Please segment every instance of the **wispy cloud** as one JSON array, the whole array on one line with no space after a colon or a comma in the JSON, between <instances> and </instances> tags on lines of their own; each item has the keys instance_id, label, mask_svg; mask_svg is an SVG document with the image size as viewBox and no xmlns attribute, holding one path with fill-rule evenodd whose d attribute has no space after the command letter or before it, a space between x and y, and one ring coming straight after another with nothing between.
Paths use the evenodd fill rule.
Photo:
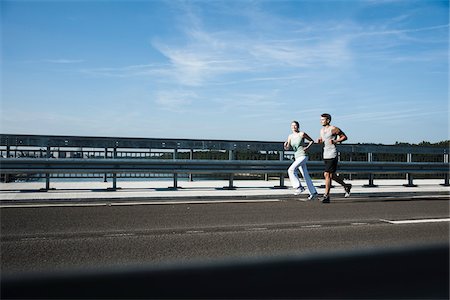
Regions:
<instances>
[{"instance_id":1,"label":"wispy cloud","mask_svg":"<svg viewBox=\"0 0 450 300\"><path fill-rule=\"evenodd\" d=\"M448 115L449 111L424 111L420 109L411 109L407 110L402 110L400 113L398 110L390 111L386 111L382 110L378 111L360 112L349 115L342 115L338 117L342 121L347 120L351 120L355 122L364 120L366 122L372 122L377 121L390 122L388 121L394 122L403 123L405 119L417 118L420 117L429 116Z\"/></svg>"},{"instance_id":2,"label":"wispy cloud","mask_svg":"<svg viewBox=\"0 0 450 300\"><path fill-rule=\"evenodd\" d=\"M333 26L329 23L326 27L321 24L306 24L299 21L288 20L266 13L251 11L234 13L251 19L252 27L263 29L256 34L248 28L243 28L239 31L235 31L229 28L225 30L212 30L202 24L202 18L192 5L184 3L180 18L181 38L168 40L158 37L153 38L151 46L166 58L166 64L147 64L117 68L102 68L82 70L92 75L121 77L144 76L152 77L160 81L164 80L182 87L200 87L212 84L217 85L232 84L242 82L270 81L274 82L283 80L287 77L296 78L308 78L308 72L319 69L347 67L353 63L354 53L351 44L355 38L373 35L384 35L407 31L394 31L396 30L355 32L355 28L347 28L341 24L335 28L339 32L327 33L328 38L324 38L323 32L329 32ZM279 27L284 27L284 32L295 33L279 36L275 39L267 20ZM273 76L274 73L287 74L282 76ZM228 80L237 75L239 80ZM353 35L348 34L353 31Z\"/></svg>"},{"instance_id":3,"label":"wispy cloud","mask_svg":"<svg viewBox=\"0 0 450 300\"><path fill-rule=\"evenodd\" d=\"M84 59L73 59L61 58L57 58L55 59L41 59L29 60L25 60L19 61L20 63L31 64L43 64L41 63L50 64L78 64L86 62Z\"/></svg>"},{"instance_id":4,"label":"wispy cloud","mask_svg":"<svg viewBox=\"0 0 450 300\"><path fill-rule=\"evenodd\" d=\"M196 93L191 91L158 91L155 96L155 102L157 106L169 111L176 112L181 112L185 110L187 106L188 106L198 97Z\"/></svg>"},{"instance_id":5,"label":"wispy cloud","mask_svg":"<svg viewBox=\"0 0 450 300\"><path fill-rule=\"evenodd\" d=\"M229 81L225 80L220 80L211 82L210 84L215 85L230 85L243 84L261 82L285 82L294 80L298 80L310 78L308 74L293 74L295 75L277 76L269 76L253 77L245 78L238 80L233 80Z\"/></svg>"},{"instance_id":6,"label":"wispy cloud","mask_svg":"<svg viewBox=\"0 0 450 300\"><path fill-rule=\"evenodd\" d=\"M306 69L331 68L345 66L352 61L352 53L349 48L349 39L342 35L321 39L314 29L315 25L290 18L285 18L275 14L269 13L259 8L260 4L256 2L247 2L236 7L236 3L213 2L207 5L210 13L217 13L226 14L240 20L245 20L245 26L232 26L224 28L205 25L205 11L199 10L196 4L183 2L178 8L179 18L180 38L170 40L154 37L152 44L153 48L166 57L168 66L166 75L175 80L181 86L199 87L220 82L234 82L227 79L236 75L241 79L247 82L270 78L275 82L276 78L273 73L283 73L292 76L298 76L305 73Z\"/></svg>"},{"instance_id":7,"label":"wispy cloud","mask_svg":"<svg viewBox=\"0 0 450 300\"><path fill-rule=\"evenodd\" d=\"M79 70L83 73L96 76L117 77L123 78L145 76L150 76L154 75L156 76L163 75L166 71L167 65L159 64L143 64L141 65L133 65L121 67L117 67L113 68L114 67L97 68L85 69Z\"/></svg>"},{"instance_id":8,"label":"wispy cloud","mask_svg":"<svg viewBox=\"0 0 450 300\"><path fill-rule=\"evenodd\" d=\"M362 37L380 35L395 35L409 33L413 33L443 29L447 29L449 28L449 24L444 24L442 25L434 26L418 28L400 29L383 30L379 31L367 31L359 33L353 35L354 38L358 37Z\"/></svg>"},{"instance_id":9,"label":"wispy cloud","mask_svg":"<svg viewBox=\"0 0 450 300\"><path fill-rule=\"evenodd\" d=\"M221 40L213 35L215 34L204 31L194 30L189 30L190 41L185 45L170 45L155 41L151 44L168 59L173 78L177 79L180 84L191 86L198 86L209 80L221 75L240 72L244 72L249 70L249 66L244 58L232 48L236 46L235 42L225 38Z\"/></svg>"},{"instance_id":10,"label":"wispy cloud","mask_svg":"<svg viewBox=\"0 0 450 300\"><path fill-rule=\"evenodd\" d=\"M258 44L250 48L250 51L257 61L261 61L270 62L272 66L277 65L280 67L284 66L308 68L317 67L334 67L351 60L351 54L347 47L348 41L344 39L337 38L326 42L307 44L306 43L300 44L284 43L280 42L275 44L270 43Z\"/></svg>"},{"instance_id":11,"label":"wispy cloud","mask_svg":"<svg viewBox=\"0 0 450 300\"><path fill-rule=\"evenodd\" d=\"M441 60L446 57L439 51L424 53L408 52L396 51L402 46L408 43L407 38L411 38L414 34L448 29L449 24L411 28L405 27L410 16L407 12L380 23L357 23L328 20L316 23L280 17L267 11L263 12L257 9L244 11L226 10L227 14L247 18L249 26L223 28L204 25L204 17L200 11L195 9L195 4L184 2L181 6L178 28L180 35L176 38L152 37L151 47L165 57L165 62L110 68L86 69L82 71L92 75L118 77L146 77L162 84L156 85L155 104L160 108L171 111L184 111L197 101L207 101L202 94L202 89L230 85L246 84L261 87L265 81L273 90L282 87L289 81L296 81L306 86L307 82L315 85L328 76L339 76L340 72L344 72L357 62L380 61L400 62ZM263 87L258 95L239 97L237 102L233 101L233 96L221 98L222 108L227 109L232 106L240 108L255 108L257 114L264 107L277 107L275 103L265 102L264 95L270 94L270 90ZM214 2L211 7L223 9L227 5L223 3L218 7ZM380 118L386 117L385 113Z\"/></svg>"},{"instance_id":12,"label":"wispy cloud","mask_svg":"<svg viewBox=\"0 0 450 300\"><path fill-rule=\"evenodd\" d=\"M273 110L283 105L282 101L278 100L280 96L278 95L278 91L274 90L270 94L248 93L238 93L230 96L226 98L222 97L214 100L223 110L228 112L233 111L237 111L242 110L248 112L248 111L257 112L265 111L268 112L273 113Z\"/></svg>"},{"instance_id":13,"label":"wispy cloud","mask_svg":"<svg viewBox=\"0 0 450 300\"><path fill-rule=\"evenodd\" d=\"M67 59L62 58L58 59L47 59L41 60L44 62L56 64L76 64L85 62L85 60L79 59Z\"/></svg>"},{"instance_id":14,"label":"wispy cloud","mask_svg":"<svg viewBox=\"0 0 450 300\"><path fill-rule=\"evenodd\" d=\"M269 40L263 41L257 38L239 33L216 33L198 29L189 31L190 40L186 45L171 45L160 42L154 42L153 46L167 58L170 66L169 70L174 78L182 85L193 86L200 86L204 84L213 82L218 79L228 75L237 74L245 75L245 80L256 80L253 78L269 78L267 74L282 70L285 74L295 72L299 74L298 68L337 67L344 65L351 60L351 53L347 46L348 40L338 38L327 41L310 40L309 44L306 40L294 40L290 39L274 41Z\"/></svg>"}]
</instances>

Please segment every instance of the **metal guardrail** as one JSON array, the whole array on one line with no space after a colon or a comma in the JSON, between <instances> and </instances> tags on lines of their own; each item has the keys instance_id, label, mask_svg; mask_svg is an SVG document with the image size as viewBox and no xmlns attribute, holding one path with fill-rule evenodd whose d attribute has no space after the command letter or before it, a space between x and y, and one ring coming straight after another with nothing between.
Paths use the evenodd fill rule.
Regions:
<instances>
[{"instance_id":1,"label":"metal guardrail","mask_svg":"<svg viewBox=\"0 0 450 300\"><path fill-rule=\"evenodd\" d=\"M233 187L232 179L234 174L245 173L261 174L270 173L280 175L280 187L284 186L282 179L292 161L232 160L151 160L121 159L68 159L14 158L10 159L0 158L1 170L3 174L18 174L23 173L32 174L81 173L106 173L113 174L113 185L112 189L116 189L116 174L123 173L137 173L204 174L230 174L229 188ZM339 169L340 173L365 173L369 174L380 173L397 173L414 174L418 173L447 174L444 184L448 184L449 163L445 163L391 162L340 162ZM308 166L310 172L322 172L324 163L317 161L309 161ZM174 177L174 187L177 187L176 175ZM48 181L46 188L49 189L49 176ZM412 175L409 184L412 184Z\"/></svg>"},{"instance_id":2,"label":"metal guardrail","mask_svg":"<svg viewBox=\"0 0 450 300\"><path fill-rule=\"evenodd\" d=\"M277 174L280 178L279 188L284 188L284 178L293 152L285 151L281 142L176 139L130 138L102 137L24 135L0 134L0 148L1 154L0 165L2 174L46 174L46 190L50 189L50 174L78 174L82 173L103 174L111 174L113 181L113 189L117 189L117 174L132 173L160 173L173 174L174 188L177 188L178 174L229 174L229 188L233 188L233 176L240 173L249 174ZM369 186L374 186L374 173L393 173L406 174L409 186L413 186L413 173L444 174L444 185L449 185L449 148L363 144L344 144L338 146L339 154L364 154L366 161L350 161L341 161L339 165L339 173L369 174ZM228 160L204 160L194 159L194 151L228 151ZM265 152L267 157L271 152L272 160L235 160L235 154L239 151L253 151L258 153ZM401 155L403 162L377 162L377 155L385 154ZM431 155L442 158L437 162L414 162L413 155ZM323 171L323 162L310 160L307 165L311 173ZM35 153L39 152L38 158L17 158L17 153ZM66 154L76 148L81 152L81 158L67 158ZM321 145L313 145L309 154L318 156L322 151ZM189 160L178 158L179 151L190 151ZM83 148L89 148L88 153L94 153L93 158L83 158ZM161 153L172 154L172 159L158 159ZM119 157L137 154L134 158L119 159ZM102 153L104 158L98 158ZM140 159L144 153L144 159Z\"/></svg>"},{"instance_id":3,"label":"metal guardrail","mask_svg":"<svg viewBox=\"0 0 450 300\"><path fill-rule=\"evenodd\" d=\"M0 158L0 163L2 167L2 173L6 174L29 173L127 173L131 172L148 173L158 172L159 173L196 173L200 174L225 173L229 174L236 173L285 173L292 161L233 160L229 161L213 160L145 160L123 159L35 159L31 158L15 159L10 159ZM339 171L343 173L435 173L442 173L449 172L449 163L420 163L384 162L340 162L339 167ZM323 172L323 163L318 161L309 161L308 166L310 172Z\"/></svg>"},{"instance_id":4,"label":"metal guardrail","mask_svg":"<svg viewBox=\"0 0 450 300\"><path fill-rule=\"evenodd\" d=\"M110 148L124 148L147 149L185 149L208 150L253 150L264 151L269 150L282 151L283 147L282 143L278 142L242 141L217 140L180 139L133 138L103 137L67 136L21 135L0 134L0 145L5 146L15 146L64 147Z\"/></svg>"},{"instance_id":5,"label":"metal guardrail","mask_svg":"<svg viewBox=\"0 0 450 300\"><path fill-rule=\"evenodd\" d=\"M64 136L25 135L5 134L0 134L0 145L10 149L14 147L80 147L104 149L106 148L111 149L125 148L134 149L168 149L173 150L177 149L198 150L243 150L266 151L284 151L282 141L249 141L217 140L181 139L130 138L106 137ZM408 146L365 144L343 144L338 146L339 152L344 153L374 153L419 154L440 154L444 155L449 154L449 148L442 148L419 146ZM312 152L321 151L321 145L313 145Z\"/></svg>"}]
</instances>

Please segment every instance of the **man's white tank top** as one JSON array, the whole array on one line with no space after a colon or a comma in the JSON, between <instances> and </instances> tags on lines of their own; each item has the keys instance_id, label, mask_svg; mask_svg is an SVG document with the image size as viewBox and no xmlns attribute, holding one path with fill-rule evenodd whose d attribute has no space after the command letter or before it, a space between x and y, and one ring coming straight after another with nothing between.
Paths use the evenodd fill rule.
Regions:
<instances>
[{"instance_id":1,"label":"man's white tank top","mask_svg":"<svg viewBox=\"0 0 450 300\"><path fill-rule=\"evenodd\" d=\"M335 140L337 136L336 135L332 133L331 127L327 127L329 128L323 128L321 131L321 137L324 144L323 153L323 158L326 159L331 159L337 157L337 150L335 144L331 144L330 142L331 140Z\"/></svg>"}]
</instances>

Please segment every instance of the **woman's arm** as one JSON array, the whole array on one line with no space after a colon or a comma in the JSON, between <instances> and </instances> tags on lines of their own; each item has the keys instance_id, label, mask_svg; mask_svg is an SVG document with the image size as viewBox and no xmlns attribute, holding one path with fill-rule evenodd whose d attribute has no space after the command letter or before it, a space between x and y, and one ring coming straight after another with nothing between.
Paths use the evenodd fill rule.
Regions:
<instances>
[{"instance_id":1,"label":"woman's arm","mask_svg":"<svg viewBox=\"0 0 450 300\"><path fill-rule=\"evenodd\" d=\"M291 136L289 135L287 139L284 143L284 148L285 150L289 150L290 146L290 140Z\"/></svg>"},{"instance_id":2,"label":"woman's arm","mask_svg":"<svg viewBox=\"0 0 450 300\"><path fill-rule=\"evenodd\" d=\"M303 132L303 137L308 141L309 141L308 145L303 149L306 151L312 146L313 143L314 145L314 141L307 133Z\"/></svg>"}]
</instances>

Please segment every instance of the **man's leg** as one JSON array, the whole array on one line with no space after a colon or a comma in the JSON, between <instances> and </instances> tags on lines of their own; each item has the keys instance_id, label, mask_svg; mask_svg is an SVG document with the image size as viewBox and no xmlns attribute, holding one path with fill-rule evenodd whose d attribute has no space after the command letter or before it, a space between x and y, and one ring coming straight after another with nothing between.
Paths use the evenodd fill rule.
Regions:
<instances>
[{"instance_id":1,"label":"man's leg","mask_svg":"<svg viewBox=\"0 0 450 300\"><path fill-rule=\"evenodd\" d=\"M348 185L344 182L344 178L340 176L335 173L332 173L332 180L336 181L336 182L345 187L346 186Z\"/></svg>"},{"instance_id":2,"label":"man's leg","mask_svg":"<svg viewBox=\"0 0 450 300\"><path fill-rule=\"evenodd\" d=\"M324 194L328 196L330 192L331 185L332 179L333 174L328 172L324 172L325 182L325 192Z\"/></svg>"},{"instance_id":3,"label":"man's leg","mask_svg":"<svg viewBox=\"0 0 450 300\"><path fill-rule=\"evenodd\" d=\"M330 197L329 195L331 186L332 178L332 173L328 172L324 172L325 182L325 192L323 196L322 203L330 203Z\"/></svg>"},{"instance_id":4,"label":"man's leg","mask_svg":"<svg viewBox=\"0 0 450 300\"><path fill-rule=\"evenodd\" d=\"M335 173L333 173L332 176L333 176L332 179L344 187L345 191L345 193L344 197L346 198L350 196L350 194L352 186L351 184L346 184L341 176L339 176Z\"/></svg>"}]
</instances>

